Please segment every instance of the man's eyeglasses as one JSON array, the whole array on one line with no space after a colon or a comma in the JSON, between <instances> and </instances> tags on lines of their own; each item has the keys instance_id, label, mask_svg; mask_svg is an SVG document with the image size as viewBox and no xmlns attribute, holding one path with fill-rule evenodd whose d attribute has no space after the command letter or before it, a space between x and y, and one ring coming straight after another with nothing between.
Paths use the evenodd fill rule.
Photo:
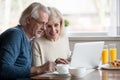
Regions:
<instances>
[{"instance_id":1,"label":"man's eyeglasses","mask_svg":"<svg viewBox=\"0 0 120 80\"><path fill-rule=\"evenodd\" d=\"M39 21L32 17L32 19L40 25L42 25L42 26L47 24L47 23L40 21Z\"/></svg>"}]
</instances>

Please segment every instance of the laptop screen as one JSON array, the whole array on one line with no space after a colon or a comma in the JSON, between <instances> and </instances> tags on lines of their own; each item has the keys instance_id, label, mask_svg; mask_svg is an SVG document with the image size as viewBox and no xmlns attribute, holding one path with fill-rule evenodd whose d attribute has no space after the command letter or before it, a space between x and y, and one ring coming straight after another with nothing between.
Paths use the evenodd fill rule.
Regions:
<instances>
[{"instance_id":1,"label":"laptop screen","mask_svg":"<svg viewBox=\"0 0 120 80\"><path fill-rule=\"evenodd\" d=\"M89 42L79 43L75 43L74 49L73 52L71 59L71 61L70 66L73 67L81 67L90 68L94 68L98 67L98 66L100 63L101 59L101 55L104 44L104 41L99 41L101 42Z\"/></svg>"}]
</instances>

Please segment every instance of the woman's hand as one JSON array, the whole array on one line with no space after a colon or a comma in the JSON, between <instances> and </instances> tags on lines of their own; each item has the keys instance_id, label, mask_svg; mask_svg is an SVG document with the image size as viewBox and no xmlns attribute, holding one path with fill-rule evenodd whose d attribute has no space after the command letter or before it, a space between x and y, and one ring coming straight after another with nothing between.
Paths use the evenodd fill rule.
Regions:
<instances>
[{"instance_id":1,"label":"woman's hand","mask_svg":"<svg viewBox=\"0 0 120 80\"><path fill-rule=\"evenodd\" d=\"M55 61L56 64L68 64L69 62L67 59L59 58L58 57Z\"/></svg>"}]
</instances>

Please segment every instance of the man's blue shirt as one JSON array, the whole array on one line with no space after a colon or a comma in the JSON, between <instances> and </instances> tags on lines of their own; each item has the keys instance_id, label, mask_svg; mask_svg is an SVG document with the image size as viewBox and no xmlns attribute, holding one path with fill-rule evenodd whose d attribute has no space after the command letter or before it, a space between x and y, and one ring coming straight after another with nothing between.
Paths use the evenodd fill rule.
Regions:
<instances>
[{"instance_id":1,"label":"man's blue shirt","mask_svg":"<svg viewBox=\"0 0 120 80\"><path fill-rule=\"evenodd\" d=\"M27 37L22 28L19 24L18 26L17 26L13 28L9 29L0 35L0 79L7 79L5 78L10 79L24 78L28 77L29 79L30 75L31 61L32 61L31 56L31 51L30 42Z\"/></svg>"}]
</instances>

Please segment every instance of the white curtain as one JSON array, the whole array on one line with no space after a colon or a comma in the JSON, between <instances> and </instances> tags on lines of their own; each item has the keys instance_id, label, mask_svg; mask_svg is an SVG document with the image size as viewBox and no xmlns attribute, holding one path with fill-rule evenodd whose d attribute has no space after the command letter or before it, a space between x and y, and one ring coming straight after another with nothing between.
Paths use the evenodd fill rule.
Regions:
<instances>
[{"instance_id":1,"label":"white curtain","mask_svg":"<svg viewBox=\"0 0 120 80\"><path fill-rule=\"evenodd\" d=\"M112 36L116 36L120 35L120 9L119 11L120 7L120 0L112 0L111 9L111 25L109 29L108 35Z\"/></svg>"},{"instance_id":2,"label":"white curtain","mask_svg":"<svg viewBox=\"0 0 120 80\"><path fill-rule=\"evenodd\" d=\"M120 35L120 0L117 0L117 35Z\"/></svg>"}]
</instances>

